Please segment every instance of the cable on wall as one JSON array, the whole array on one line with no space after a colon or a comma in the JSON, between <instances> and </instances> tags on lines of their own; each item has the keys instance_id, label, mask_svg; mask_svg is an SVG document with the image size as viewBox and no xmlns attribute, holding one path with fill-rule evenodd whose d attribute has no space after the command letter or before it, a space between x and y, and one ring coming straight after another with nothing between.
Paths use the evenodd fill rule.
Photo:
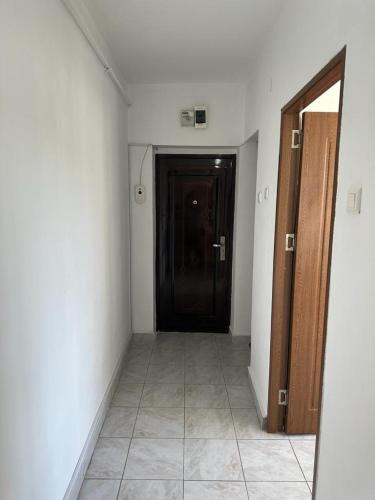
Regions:
<instances>
[{"instance_id":1,"label":"cable on wall","mask_svg":"<svg viewBox=\"0 0 375 500\"><path fill-rule=\"evenodd\" d=\"M146 203L146 186L142 184L143 170L145 160L150 147L154 147L152 143L129 143L129 147L133 146L136 147L145 147L144 153L142 157L139 173L139 183L134 186L134 192L135 202L140 205ZM130 155L129 160L130 162Z\"/></svg>"},{"instance_id":2,"label":"cable on wall","mask_svg":"<svg viewBox=\"0 0 375 500\"><path fill-rule=\"evenodd\" d=\"M131 102L118 71L114 69L113 64L108 64L108 59L111 59L108 48L105 43L101 34L90 14L87 8L84 4L82 0L61 0L63 4L72 17L96 55L103 67L105 72L107 73L119 90L125 101L130 106Z\"/></svg>"},{"instance_id":3,"label":"cable on wall","mask_svg":"<svg viewBox=\"0 0 375 500\"><path fill-rule=\"evenodd\" d=\"M147 155L149 148L153 145L151 144L147 144L142 160L140 169L139 178L139 184L142 185L142 181L143 167L145 159Z\"/></svg>"}]
</instances>

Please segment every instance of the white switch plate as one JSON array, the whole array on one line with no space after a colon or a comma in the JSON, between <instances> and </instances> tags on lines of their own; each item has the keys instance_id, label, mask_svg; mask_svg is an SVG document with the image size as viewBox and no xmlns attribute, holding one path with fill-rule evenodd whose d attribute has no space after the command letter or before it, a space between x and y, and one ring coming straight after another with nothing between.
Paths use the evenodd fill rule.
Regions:
<instances>
[{"instance_id":1,"label":"white switch plate","mask_svg":"<svg viewBox=\"0 0 375 500\"><path fill-rule=\"evenodd\" d=\"M353 187L349 189L347 197L347 212L350 214L360 214L361 210L361 200L362 188Z\"/></svg>"},{"instance_id":2,"label":"white switch plate","mask_svg":"<svg viewBox=\"0 0 375 500\"><path fill-rule=\"evenodd\" d=\"M135 200L137 204L144 204L146 200L146 187L143 185L141 184L139 184L134 187L135 192Z\"/></svg>"}]
</instances>

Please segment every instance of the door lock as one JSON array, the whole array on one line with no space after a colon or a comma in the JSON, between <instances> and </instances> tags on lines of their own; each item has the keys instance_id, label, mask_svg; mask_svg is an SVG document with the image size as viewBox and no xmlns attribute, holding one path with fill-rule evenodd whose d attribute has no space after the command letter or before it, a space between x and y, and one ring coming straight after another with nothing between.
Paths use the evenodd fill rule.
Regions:
<instances>
[{"instance_id":1,"label":"door lock","mask_svg":"<svg viewBox=\"0 0 375 500\"><path fill-rule=\"evenodd\" d=\"M226 256L225 253L225 247L226 245L225 240L225 236L220 236L220 243L214 243L213 246L215 248L219 248L220 250L220 261L225 261Z\"/></svg>"}]
</instances>

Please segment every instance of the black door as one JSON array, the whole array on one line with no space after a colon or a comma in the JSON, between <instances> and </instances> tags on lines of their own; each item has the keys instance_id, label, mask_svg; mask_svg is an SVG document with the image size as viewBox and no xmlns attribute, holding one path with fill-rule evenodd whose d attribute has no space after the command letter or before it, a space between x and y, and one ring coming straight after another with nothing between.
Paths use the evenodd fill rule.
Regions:
<instances>
[{"instance_id":1,"label":"black door","mask_svg":"<svg viewBox=\"0 0 375 500\"><path fill-rule=\"evenodd\" d=\"M157 330L162 331L193 331L228 332L230 319L232 254L234 198L235 156L231 155L214 156L210 155L197 156L193 155L156 155L156 196L157 230L156 272L157 298Z\"/></svg>"}]
</instances>

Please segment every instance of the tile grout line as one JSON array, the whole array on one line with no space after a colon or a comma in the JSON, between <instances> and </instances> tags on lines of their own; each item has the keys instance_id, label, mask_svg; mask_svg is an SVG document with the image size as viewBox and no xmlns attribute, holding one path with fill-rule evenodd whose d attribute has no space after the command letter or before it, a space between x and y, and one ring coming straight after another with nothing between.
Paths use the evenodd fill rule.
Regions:
<instances>
[{"instance_id":1,"label":"tile grout line","mask_svg":"<svg viewBox=\"0 0 375 500\"><path fill-rule=\"evenodd\" d=\"M185 434L185 343L183 351L184 355L183 372L183 384L181 384L183 386L184 398L184 403L183 407L184 411L183 430L183 437L182 442L183 446L182 461L182 477L183 499L184 497L184 456ZM145 382L143 386L141 398L139 404L137 416L137 420L145 386L147 381L147 376L150 368L153 352L154 354L156 339L154 345L152 349L150 359L148 365ZM170 383L164 383L157 382L156 385L170 385ZM164 439L177 439L175 438L161 438ZM160 363L161 366L165 363ZM154 438L157 439L162 439L160 438ZM170 408L169 406L165 408ZM135 425L134 428L135 431ZM133 433L134 436L134 430ZM152 408L154 407L149 407ZM124 471L125 473L125 468Z\"/></svg>"},{"instance_id":2,"label":"tile grout line","mask_svg":"<svg viewBox=\"0 0 375 500\"><path fill-rule=\"evenodd\" d=\"M112 480L119 480L119 488L117 493L116 500L118 499L120 492L126 465L129 454L130 446L132 440L132 436L129 437L118 437L118 439L129 439L129 445L121 478L86 478L85 476L85 480L98 480L102 481L103 479ZM132 407L120 405L116 406L112 405L113 398L112 398L104 419L101 431L100 431L97 442L100 439L113 439L110 437L100 436L105 423L105 421L111 408L134 408ZM115 389L114 394L118 388L121 383L121 374ZM133 428L132 434L133 436L136 421L136 419ZM137 415L138 415L140 401L139 402L137 410ZM91 457L90 464L94 454L94 451ZM142 389L142 394L143 392L144 383ZM124 370L125 366L124 366L122 371Z\"/></svg>"},{"instance_id":3,"label":"tile grout line","mask_svg":"<svg viewBox=\"0 0 375 500\"><path fill-rule=\"evenodd\" d=\"M144 389L150 364L153 348L152 348L149 359L147 364L147 368L144 381L142 385L142 388L139 401L138 404L137 410L137 414L135 419L131 437L130 438L129 445L125 462L123 470L122 477L120 481L120 485L118 493L116 499L117 500L119 499L119 497L122 485L125 479L124 480L125 471L129 456L130 452L131 445L134 438L134 434L141 406L142 396L143 398Z\"/></svg>"},{"instance_id":4,"label":"tile grout line","mask_svg":"<svg viewBox=\"0 0 375 500\"><path fill-rule=\"evenodd\" d=\"M301 471L306 483L308 488L311 494L311 492L310 487L308 483L307 479L304 472L297 455L295 451L291 440L288 437L288 440L292 449L294 455L296 459Z\"/></svg>"},{"instance_id":5,"label":"tile grout line","mask_svg":"<svg viewBox=\"0 0 375 500\"><path fill-rule=\"evenodd\" d=\"M243 466L242 459L240 451L237 433L234 420L233 415L232 409L230 404L229 393L227 388L227 384L225 384L226 391L227 395L229 408L231 416L234 431L236 444L240 461L243 478L244 481L247 498L249 499L249 495L246 483L246 479Z\"/></svg>"},{"instance_id":6,"label":"tile grout line","mask_svg":"<svg viewBox=\"0 0 375 500\"><path fill-rule=\"evenodd\" d=\"M240 461L241 465L241 468L247 497L249 500L249 495L246 483L246 479L243 466L241 454L240 452L238 440L236 428L235 424L231 405L230 400L227 384L223 373L224 380L225 384L225 388L227 395L228 400L228 404L230 411L233 426L235 437L236 444ZM223 369L223 365L221 365L221 369ZM220 354L220 349L219 352Z\"/></svg>"}]
</instances>

